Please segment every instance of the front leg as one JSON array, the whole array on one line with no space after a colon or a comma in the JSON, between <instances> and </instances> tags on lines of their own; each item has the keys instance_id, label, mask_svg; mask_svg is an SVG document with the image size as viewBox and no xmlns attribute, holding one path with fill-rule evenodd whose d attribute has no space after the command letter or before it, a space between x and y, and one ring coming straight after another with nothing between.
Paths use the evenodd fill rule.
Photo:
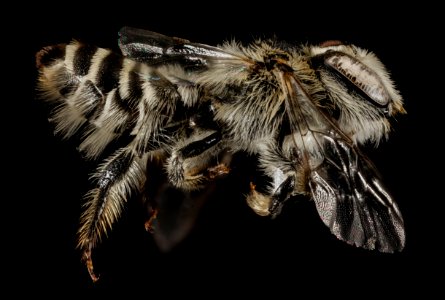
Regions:
<instances>
[{"instance_id":1,"label":"front leg","mask_svg":"<svg viewBox=\"0 0 445 300\"><path fill-rule=\"evenodd\" d=\"M264 193L257 190L255 184L251 183L250 186L250 194L248 195L246 200L248 204L258 215L265 216L269 215L273 218L280 214L284 203L294 194L295 188L295 176L291 174L286 175L281 171L277 169L273 178L267 185L269 186L268 190Z\"/></svg>"},{"instance_id":2,"label":"front leg","mask_svg":"<svg viewBox=\"0 0 445 300\"><path fill-rule=\"evenodd\" d=\"M286 200L288 200L292 195L295 189L295 177L291 175L277 188L275 192L272 196L272 199L271 204L268 210L272 217L273 218L274 218L281 213L282 208Z\"/></svg>"},{"instance_id":3,"label":"front leg","mask_svg":"<svg viewBox=\"0 0 445 300\"><path fill-rule=\"evenodd\" d=\"M269 215L273 218L279 215L285 202L293 196L307 193L307 186L304 168L299 168L297 163L287 156L277 147L272 144L262 144L261 151L259 151L259 163L260 167L268 178L259 191L255 184L251 183L250 192L246 199L247 203L258 215L265 216Z\"/></svg>"}]
</instances>

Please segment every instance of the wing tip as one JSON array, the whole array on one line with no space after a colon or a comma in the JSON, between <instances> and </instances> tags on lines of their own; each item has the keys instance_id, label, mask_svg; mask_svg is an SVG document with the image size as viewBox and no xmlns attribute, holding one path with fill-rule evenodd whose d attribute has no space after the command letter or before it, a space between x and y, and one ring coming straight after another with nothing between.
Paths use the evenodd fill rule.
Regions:
<instances>
[{"instance_id":1,"label":"wing tip","mask_svg":"<svg viewBox=\"0 0 445 300\"><path fill-rule=\"evenodd\" d=\"M334 233L333 233L338 239L342 241L347 243L348 245L353 246L367 250L372 251L378 251L378 252L391 254L404 251L405 245L405 239L404 235L397 238L393 238L389 239L388 238L384 241L379 240L377 237L372 237L365 240L361 240L347 239Z\"/></svg>"}]
</instances>

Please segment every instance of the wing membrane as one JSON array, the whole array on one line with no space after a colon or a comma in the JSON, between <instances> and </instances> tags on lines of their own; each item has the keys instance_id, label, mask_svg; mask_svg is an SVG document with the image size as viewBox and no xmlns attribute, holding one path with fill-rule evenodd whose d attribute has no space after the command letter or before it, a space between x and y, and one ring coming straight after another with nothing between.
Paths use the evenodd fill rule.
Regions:
<instances>
[{"instance_id":1,"label":"wing membrane","mask_svg":"<svg viewBox=\"0 0 445 300\"><path fill-rule=\"evenodd\" d=\"M197 67L206 66L208 58L233 58L233 55L227 53L216 47L197 43L192 43L187 40L173 37L169 37L161 34L150 31L128 27L123 27L119 33L119 45L121 50L124 55L138 61L141 61L152 65L170 62L179 63L186 66L192 66Z\"/></svg>"},{"instance_id":2,"label":"wing membrane","mask_svg":"<svg viewBox=\"0 0 445 300\"><path fill-rule=\"evenodd\" d=\"M280 75L286 94L286 110L291 124L300 167L305 168L309 175L309 187L318 212L322 220L336 237L351 244L368 249L377 249L383 252L391 252L403 250L405 242L403 219L397 206L381 183L374 168L371 163L336 125L333 121L320 110L308 95L302 85L292 73L284 73Z\"/></svg>"}]
</instances>

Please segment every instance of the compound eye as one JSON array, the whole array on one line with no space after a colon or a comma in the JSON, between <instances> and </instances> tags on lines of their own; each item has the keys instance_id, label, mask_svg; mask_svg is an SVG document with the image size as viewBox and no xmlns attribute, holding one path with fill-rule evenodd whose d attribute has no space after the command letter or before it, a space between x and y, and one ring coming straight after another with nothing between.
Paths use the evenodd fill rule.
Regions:
<instances>
[{"instance_id":1,"label":"compound eye","mask_svg":"<svg viewBox=\"0 0 445 300\"><path fill-rule=\"evenodd\" d=\"M326 65L332 68L358 88L368 96L368 98L378 105L383 107L388 105L391 99L391 98L381 79L378 74L369 67L350 55L336 51L329 51L326 55L324 61Z\"/></svg>"}]
</instances>

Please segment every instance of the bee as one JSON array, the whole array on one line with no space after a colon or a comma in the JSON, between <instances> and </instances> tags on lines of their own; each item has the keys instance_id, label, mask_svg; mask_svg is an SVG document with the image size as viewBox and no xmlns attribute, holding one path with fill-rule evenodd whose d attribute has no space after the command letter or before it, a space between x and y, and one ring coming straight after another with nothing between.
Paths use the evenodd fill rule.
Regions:
<instances>
[{"instance_id":1,"label":"bee","mask_svg":"<svg viewBox=\"0 0 445 300\"><path fill-rule=\"evenodd\" d=\"M55 124L55 132L67 139L80 132L79 150L89 159L101 161L92 178L95 187L87 193L79 231L78 243L92 280L97 280L92 261L92 251L118 219L127 200L131 195L145 194L149 201L152 214L146 224L147 229L156 232L166 226L169 211L160 196L170 187L179 191L175 196L184 198L192 207L186 214L191 214L209 194L206 190L219 178L230 175L232 155L242 152L257 157L257 165L267 179L260 183L251 182L246 201L255 213L261 216L277 217L288 200L300 195L312 199L322 221L337 238L357 247L385 252L401 251L405 244L404 222L400 210L382 183L374 166L359 147L365 143L377 144L389 135L392 118L405 112L402 98L381 61L371 52L350 44L330 41L317 45L293 45L272 39L257 40L247 45L230 41L216 47L140 29L125 27L119 33L120 53L75 41L43 48L36 56L40 97L54 106L49 120ZM177 240L181 238L166 233L159 236Z\"/></svg>"}]
</instances>

